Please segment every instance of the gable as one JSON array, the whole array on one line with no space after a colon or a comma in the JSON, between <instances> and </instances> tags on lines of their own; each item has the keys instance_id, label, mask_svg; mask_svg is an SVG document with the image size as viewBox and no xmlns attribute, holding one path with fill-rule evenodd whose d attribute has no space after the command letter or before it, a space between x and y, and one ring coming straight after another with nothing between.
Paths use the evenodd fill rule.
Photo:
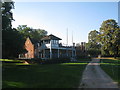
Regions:
<instances>
[{"instance_id":1,"label":"gable","mask_svg":"<svg viewBox=\"0 0 120 90\"><path fill-rule=\"evenodd\" d=\"M35 45L31 42L30 38L27 38L25 42L25 47L26 49L31 47L32 49L34 46Z\"/></svg>"},{"instance_id":2,"label":"gable","mask_svg":"<svg viewBox=\"0 0 120 90\"><path fill-rule=\"evenodd\" d=\"M27 38L26 42L24 43L29 44L33 45L33 44L30 39L31 38Z\"/></svg>"}]
</instances>

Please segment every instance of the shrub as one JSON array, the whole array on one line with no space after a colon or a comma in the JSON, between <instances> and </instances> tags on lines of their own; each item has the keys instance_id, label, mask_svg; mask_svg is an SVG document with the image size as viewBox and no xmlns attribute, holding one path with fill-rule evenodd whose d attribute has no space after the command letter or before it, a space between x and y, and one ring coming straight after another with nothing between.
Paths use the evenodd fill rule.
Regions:
<instances>
[{"instance_id":1,"label":"shrub","mask_svg":"<svg viewBox=\"0 0 120 90\"><path fill-rule=\"evenodd\" d=\"M56 58L52 59L49 59L45 60L45 64L49 64L60 63L70 62L70 58Z\"/></svg>"}]
</instances>

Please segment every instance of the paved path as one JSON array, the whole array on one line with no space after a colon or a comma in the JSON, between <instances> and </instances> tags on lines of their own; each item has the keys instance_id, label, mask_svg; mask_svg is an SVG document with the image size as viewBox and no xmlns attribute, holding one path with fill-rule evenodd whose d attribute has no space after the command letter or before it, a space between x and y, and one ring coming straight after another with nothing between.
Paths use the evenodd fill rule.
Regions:
<instances>
[{"instance_id":1,"label":"paved path","mask_svg":"<svg viewBox=\"0 0 120 90\"><path fill-rule=\"evenodd\" d=\"M86 67L86 69L84 70L82 78L81 83L79 87L80 88L118 88L118 86L105 72L100 68L100 64L96 62L99 62L99 59L93 59Z\"/></svg>"}]
</instances>

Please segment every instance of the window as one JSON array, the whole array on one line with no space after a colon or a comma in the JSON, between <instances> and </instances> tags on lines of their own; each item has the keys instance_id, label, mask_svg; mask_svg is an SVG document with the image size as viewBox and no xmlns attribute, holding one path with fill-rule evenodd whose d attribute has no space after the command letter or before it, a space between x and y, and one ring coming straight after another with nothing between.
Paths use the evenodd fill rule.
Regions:
<instances>
[{"instance_id":1,"label":"window","mask_svg":"<svg viewBox=\"0 0 120 90\"><path fill-rule=\"evenodd\" d=\"M56 40L56 44L58 44L58 40Z\"/></svg>"}]
</instances>

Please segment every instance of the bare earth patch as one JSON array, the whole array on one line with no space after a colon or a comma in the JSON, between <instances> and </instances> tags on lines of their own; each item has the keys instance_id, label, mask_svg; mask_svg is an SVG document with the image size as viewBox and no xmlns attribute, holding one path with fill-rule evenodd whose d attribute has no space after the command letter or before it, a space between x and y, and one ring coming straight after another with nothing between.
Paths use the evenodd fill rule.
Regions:
<instances>
[{"instance_id":1,"label":"bare earth patch","mask_svg":"<svg viewBox=\"0 0 120 90\"><path fill-rule=\"evenodd\" d=\"M99 59L93 59L86 67L86 69L84 70L81 82L79 88L118 88L118 87L117 83L112 80L104 71L100 68Z\"/></svg>"}]
</instances>

